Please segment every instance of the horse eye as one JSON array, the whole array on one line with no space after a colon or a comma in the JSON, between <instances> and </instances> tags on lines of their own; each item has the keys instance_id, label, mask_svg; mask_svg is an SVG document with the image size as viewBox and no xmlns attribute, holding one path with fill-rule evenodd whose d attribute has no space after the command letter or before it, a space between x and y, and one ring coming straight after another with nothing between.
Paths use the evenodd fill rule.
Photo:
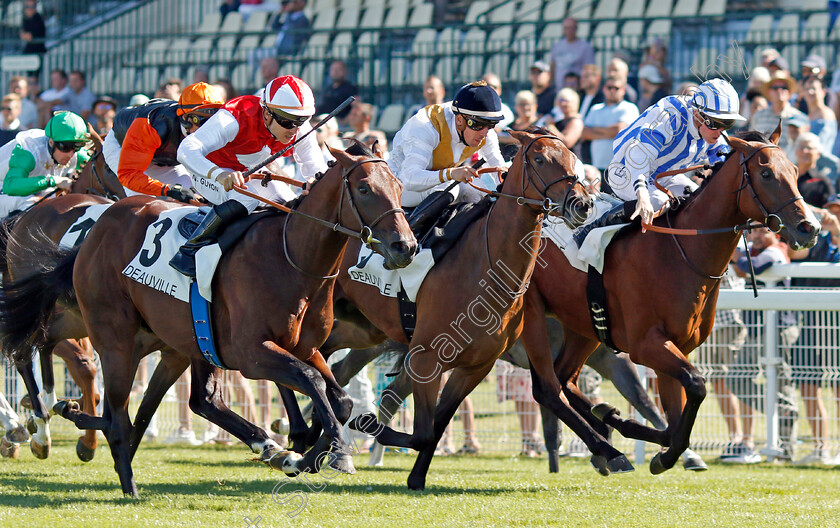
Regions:
<instances>
[{"instance_id":1,"label":"horse eye","mask_svg":"<svg viewBox=\"0 0 840 528\"><path fill-rule=\"evenodd\" d=\"M536 156L534 159L534 163L538 165L542 165L544 162L544 158L541 156Z\"/></svg>"},{"instance_id":2,"label":"horse eye","mask_svg":"<svg viewBox=\"0 0 840 528\"><path fill-rule=\"evenodd\" d=\"M369 193L370 190L369 189L366 185L360 185L358 189L358 191L361 195L365 195Z\"/></svg>"},{"instance_id":3,"label":"horse eye","mask_svg":"<svg viewBox=\"0 0 840 528\"><path fill-rule=\"evenodd\" d=\"M761 170L760 174L762 178L767 179L771 178L773 175L772 171L766 168Z\"/></svg>"}]
</instances>

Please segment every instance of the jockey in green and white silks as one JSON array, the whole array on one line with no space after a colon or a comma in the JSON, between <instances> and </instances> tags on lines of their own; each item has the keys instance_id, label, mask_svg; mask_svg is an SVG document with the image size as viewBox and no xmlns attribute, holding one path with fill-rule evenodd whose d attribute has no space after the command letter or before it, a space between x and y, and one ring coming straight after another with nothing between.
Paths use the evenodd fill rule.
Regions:
<instances>
[{"instance_id":1,"label":"jockey in green and white silks","mask_svg":"<svg viewBox=\"0 0 840 528\"><path fill-rule=\"evenodd\" d=\"M0 148L0 181L2 181L2 193L0 193L0 218L4 218L14 211L24 209L33 204L57 187L68 189L72 182L71 175L82 167L88 160L90 156L83 148L89 139L85 122L80 116L71 112L60 112L51 118L44 130L32 129L18 133L14 140Z\"/></svg>"},{"instance_id":2,"label":"jockey in green and white silks","mask_svg":"<svg viewBox=\"0 0 840 528\"><path fill-rule=\"evenodd\" d=\"M575 237L579 246L592 228L628 222L639 216L644 223L651 223L655 215L669 200L668 195L654 185L656 175L669 170L684 168L707 162L713 165L723 160L723 155L730 150L722 133L739 121L746 120L739 113L739 96L727 80L713 79L701 84L692 96L667 96L643 112L633 123L619 133L613 143L613 159L607 170L607 180L614 194L625 202L616 206L600 218L578 230ZM686 196L698 186L685 173L662 178L659 183L678 197Z\"/></svg>"}]
</instances>

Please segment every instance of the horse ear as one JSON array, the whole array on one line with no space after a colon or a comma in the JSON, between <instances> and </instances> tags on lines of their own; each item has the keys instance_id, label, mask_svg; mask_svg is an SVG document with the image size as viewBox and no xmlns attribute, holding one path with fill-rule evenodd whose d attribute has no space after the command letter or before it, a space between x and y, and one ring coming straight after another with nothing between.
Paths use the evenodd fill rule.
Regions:
<instances>
[{"instance_id":1,"label":"horse ear","mask_svg":"<svg viewBox=\"0 0 840 528\"><path fill-rule=\"evenodd\" d=\"M524 145L529 139L530 135L528 132L509 129L508 131L520 144Z\"/></svg>"},{"instance_id":2,"label":"horse ear","mask_svg":"<svg viewBox=\"0 0 840 528\"><path fill-rule=\"evenodd\" d=\"M344 150L328 147L330 152L336 160L346 168L350 166L354 162L352 158Z\"/></svg>"},{"instance_id":3,"label":"horse ear","mask_svg":"<svg viewBox=\"0 0 840 528\"><path fill-rule=\"evenodd\" d=\"M771 143L778 145L781 134L782 128L782 123L780 118L778 125L777 126L769 138Z\"/></svg>"},{"instance_id":4,"label":"horse ear","mask_svg":"<svg viewBox=\"0 0 840 528\"><path fill-rule=\"evenodd\" d=\"M379 144L379 140L378 139L374 141L370 148L378 159L384 159L384 153Z\"/></svg>"},{"instance_id":5,"label":"horse ear","mask_svg":"<svg viewBox=\"0 0 840 528\"><path fill-rule=\"evenodd\" d=\"M731 148L735 151L743 152L747 151L749 147L747 142L740 138L731 136L727 136L727 141Z\"/></svg>"},{"instance_id":6,"label":"horse ear","mask_svg":"<svg viewBox=\"0 0 840 528\"><path fill-rule=\"evenodd\" d=\"M103 143L102 137L99 135L90 123L87 123L88 131L93 141L97 148L101 147Z\"/></svg>"}]
</instances>

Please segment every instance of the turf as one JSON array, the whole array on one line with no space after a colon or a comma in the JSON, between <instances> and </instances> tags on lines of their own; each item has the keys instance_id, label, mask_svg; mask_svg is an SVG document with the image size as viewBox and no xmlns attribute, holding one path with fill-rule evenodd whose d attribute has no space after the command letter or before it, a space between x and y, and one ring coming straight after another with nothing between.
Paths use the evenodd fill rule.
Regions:
<instances>
[{"instance_id":1,"label":"turf","mask_svg":"<svg viewBox=\"0 0 840 528\"><path fill-rule=\"evenodd\" d=\"M636 473L599 477L584 459L562 459L559 474L548 474L545 459L521 459L514 457L436 457L424 492L410 491L404 486L414 455L388 454L384 468L367 468L365 456L356 456L358 473L329 479L313 474L308 481L292 480L253 461L245 447L176 447L153 445L142 447L133 466L141 495L140 500L122 498L108 449L100 448L94 461L86 464L76 460L72 442L65 440L56 445L48 461L35 460L27 450L16 460L0 459L0 526L52 527L213 526L249 527L248 518L261 528L285 526L378 527L475 526L620 526L624 527L795 526L823 527L840 526L839 470L789 467L761 464L749 467L733 467L712 463L708 473L690 473L678 468L659 476L651 476L646 466L638 467Z\"/></svg>"}]
</instances>

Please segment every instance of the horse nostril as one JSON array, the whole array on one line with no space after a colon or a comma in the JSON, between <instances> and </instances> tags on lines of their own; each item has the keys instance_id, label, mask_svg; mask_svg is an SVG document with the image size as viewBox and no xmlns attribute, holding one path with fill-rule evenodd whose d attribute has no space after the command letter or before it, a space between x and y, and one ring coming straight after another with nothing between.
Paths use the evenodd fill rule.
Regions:
<instances>
[{"instance_id":1,"label":"horse nostril","mask_svg":"<svg viewBox=\"0 0 840 528\"><path fill-rule=\"evenodd\" d=\"M806 220L804 220L797 225L797 230L801 233L807 235L812 235L816 230L813 224Z\"/></svg>"},{"instance_id":2,"label":"horse nostril","mask_svg":"<svg viewBox=\"0 0 840 528\"><path fill-rule=\"evenodd\" d=\"M402 255L408 253L414 254L413 253L415 249L409 244L404 241L400 240L392 243L390 247L393 253Z\"/></svg>"}]
</instances>

